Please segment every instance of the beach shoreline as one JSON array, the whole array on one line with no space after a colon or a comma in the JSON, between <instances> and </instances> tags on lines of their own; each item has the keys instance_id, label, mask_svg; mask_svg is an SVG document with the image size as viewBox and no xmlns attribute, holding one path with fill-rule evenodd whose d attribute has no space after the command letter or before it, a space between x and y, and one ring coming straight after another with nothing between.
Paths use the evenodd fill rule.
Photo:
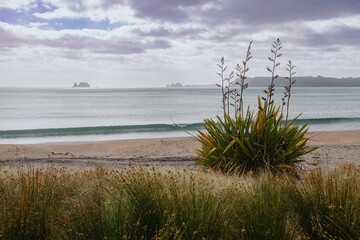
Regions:
<instances>
[{"instance_id":1,"label":"beach shoreline","mask_svg":"<svg viewBox=\"0 0 360 240\"><path fill-rule=\"evenodd\" d=\"M145 167L150 166L183 167L191 169L200 169L196 164L196 149L201 146L194 138L188 137L177 137L171 138L134 139L126 140L97 141L81 142L64 142L33 144L0 144L0 166L11 168L22 166L49 167L49 166L62 167L67 167L75 170L79 170L103 166L112 169L120 169L132 166L141 166ZM319 149L303 157L304 163L304 168L309 169L316 167L327 167L331 168L343 163L353 163L360 164L360 130L351 131L313 132L308 134L309 139L309 146L317 146Z\"/></svg>"}]
</instances>

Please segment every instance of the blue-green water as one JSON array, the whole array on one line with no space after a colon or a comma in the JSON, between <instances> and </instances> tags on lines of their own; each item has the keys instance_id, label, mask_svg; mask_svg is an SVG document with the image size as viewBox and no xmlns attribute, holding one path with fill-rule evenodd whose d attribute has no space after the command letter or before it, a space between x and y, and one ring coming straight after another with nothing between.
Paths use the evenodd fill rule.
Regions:
<instances>
[{"instance_id":1,"label":"blue-green water","mask_svg":"<svg viewBox=\"0 0 360 240\"><path fill-rule=\"evenodd\" d=\"M220 90L215 88L176 88L161 88L157 89L0 89L0 143L28 143L62 141L82 141L138 138L187 136L186 130L193 133L200 128L204 118L214 117L221 112L221 97ZM294 88L292 95L291 109L291 117L301 114L299 123L309 123L311 131L349 130L360 129L360 88ZM245 93L245 104L256 110L257 96L262 94L262 88L249 88Z\"/></svg>"}]
</instances>

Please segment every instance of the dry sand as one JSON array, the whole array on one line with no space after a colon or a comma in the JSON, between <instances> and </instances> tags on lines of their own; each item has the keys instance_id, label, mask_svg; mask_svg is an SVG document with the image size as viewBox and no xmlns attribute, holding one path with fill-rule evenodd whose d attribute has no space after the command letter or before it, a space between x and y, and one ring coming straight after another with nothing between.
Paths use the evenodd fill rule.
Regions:
<instances>
[{"instance_id":1,"label":"dry sand","mask_svg":"<svg viewBox=\"0 0 360 240\"><path fill-rule=\"evenodd\" d=\"M199 143L192 138L188 137L182 138L146 139L90 142L77 142L55 143L33 144L6 144L0 145L0 166L14 168L21 166L48 167L46 166L66 167L76 170L91 168L101 165L107 167L117 169L129 166L150 166L187 167L191 169L200 168L195 163L196 154L195 149L199 148ZM307 136L310 137L309 145L321 147L318 150L303 157L305 161L304 167L308 169L317 166L326 167L330 168L342 163L349 162L360 164L360 131L335 131L333 132L321 132L311 133Z\"/></svg>"}]
</instances>

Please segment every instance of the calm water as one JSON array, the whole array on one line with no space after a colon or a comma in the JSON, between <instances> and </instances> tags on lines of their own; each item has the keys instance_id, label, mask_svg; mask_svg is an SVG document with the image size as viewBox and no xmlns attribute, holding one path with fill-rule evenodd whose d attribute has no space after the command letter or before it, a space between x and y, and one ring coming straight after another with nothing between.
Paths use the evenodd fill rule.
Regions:
<instances>
[{"instance_id":1,"label":"calm water","mask_svg":"<svg viewBox=\"0 0 360 240\"><path fill-rule=\"evenodd\" d=\"M188 135L184 131L174 126L173 121L188 131L193 132L200 127L203 119L209 117L213 117L217 114L221 114L221 99L220 90L215 88L199 89L182 88L178 89L160 88L162 89L0 89L0 143L27 143L61 141L101 140L157 137L170 137ZM328 130L345 130L360 129L360 88L294 88L291 106L291 116L302 114L300 118L309 123L311 131ZM262 94L263 88L249 88L245 93L245 104L256 110L257 96Z\"/></svg>"}]
</instances>

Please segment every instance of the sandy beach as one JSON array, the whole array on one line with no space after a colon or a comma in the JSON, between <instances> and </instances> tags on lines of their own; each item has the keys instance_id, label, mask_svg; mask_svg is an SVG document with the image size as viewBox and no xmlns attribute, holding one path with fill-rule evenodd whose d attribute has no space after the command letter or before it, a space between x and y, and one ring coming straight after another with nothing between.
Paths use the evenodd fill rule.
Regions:
<instances>
[{"instance_id":1,"label":"sandy beach","mask_svg":"<svg viewBox=\"0 0 360 240\"><path fill-rule=\"evenodd\" d=\"M2 167L16 168L22 166L49 167L47 166L66 167L71 169L78 170L93 168L97 166L103 166L116 169L123 168L130 166L153 166L184 167L195 169L200 168L195 164L196 158L196 149L200 146L198 142L190 137L184 137L182 138L146 139L127 140L80 142L49 143L37 144L4 144L0 145L0 163ZM303 157L305 168L310 169L318 166L328 168L330 168L342 163L355 163L360 164L360 130L356 131L345 131L319 132L309 133L308 136L310 138L309 145L319 147L319 149Z\"/></svg>"}]
</instances>

